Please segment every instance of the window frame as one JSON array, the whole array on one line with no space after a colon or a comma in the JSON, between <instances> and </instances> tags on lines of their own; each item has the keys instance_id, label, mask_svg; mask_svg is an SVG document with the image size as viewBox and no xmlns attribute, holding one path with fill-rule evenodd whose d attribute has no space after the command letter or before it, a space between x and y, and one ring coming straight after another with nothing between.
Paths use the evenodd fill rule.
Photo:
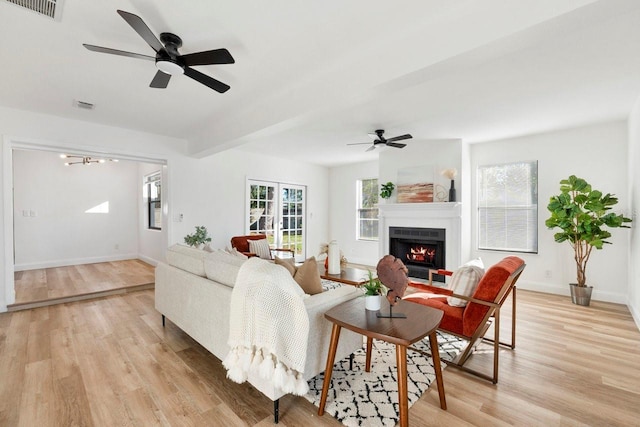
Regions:
<instances>
[{"instance_id":1,"label":"window frame","mask_svg":"<svg viewBox=\"0 0 640 427\"><path fill-rule=\"evenodd\" d=\"M160 219L160 224L156 224L155 217L155 210L159 208L161 213L162 209L162 196L161 192L162 188L162 178L161 171L158 171L144 176L144 181L145 203L147 213L146 218L146 228L150 230L154 230L158 231L162 230L162 223ZM154 199L152 197L152 184L159 188L157 192L158 197ZM159 182L159 185L155 184Z\"/></svg>"},{"instance_id":2,"label":"window frame","mask_svg":"<svg viewBox=\"0 0 640 427\"><path fill-rule=\"evenodd\" d=\"M538 189L539 183L538 164L538 160L523 160L494 164L478 165L476 169L476 225L477 229L476 234L476 249L484 251L504 252L537 254L539 249L539 194ZM501 168L505 169L510 166L515 166L517 165L529 165L530 169L529 190L530 198L528 204L510 204L506 203L501 206L482 206L484 200L482 184L482 170L490 168ZM522 225L526 225L526 227L522 227L525 231L524 241L529 242L529 247L506 247L490 246L486 240L482 238L483 232L487 227L487 223L483 224L483 218L487 217L482 213L490 210L500 210L504 212L504 219L508 220L507 212L512 211L521 210L529 212L534 215L534 218L526 220ZM507 228L507 233L517 227L512 227L511 229ZM533 226L533 230L529 229Z\"/></svg>"},{"instance_id":3,"label":"window frame","mask_svg":"<svg viewBox=\"0 0 640 427\"><path fill-rule=\"evenodd\" d=\"M379 184L377 176L376 178L368 178L358 179L356 185L356 240L365 241L379 241L379 210L378 206L379 198ZM373 207L363 207L364 196L363 193L364 187L363 183L366 181L375 181L375 189L372 195L375 195L375 203L373 203ZM365 221L370 221L376 224L374 237L361 236L362 224ZM363 218L361 214L365 211L375 213L375 218Z\"/></svg>"}]
</instances>

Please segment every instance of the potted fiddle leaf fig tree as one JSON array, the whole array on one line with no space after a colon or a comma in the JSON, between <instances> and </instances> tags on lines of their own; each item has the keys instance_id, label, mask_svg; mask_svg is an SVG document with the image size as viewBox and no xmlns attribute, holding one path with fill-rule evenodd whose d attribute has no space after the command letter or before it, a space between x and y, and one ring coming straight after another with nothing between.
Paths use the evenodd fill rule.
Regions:
<instances>
[{"instance_id":1,"label":"potted fiddle leaf fig tree","mask_svg":"<svg viewBox=\"0 0 640 427\"><path fill-rule=\"evenodd\" d=\"M547 208L551 214L544 224L551 229L557 228L561 230L554 234L555 241L560 243L567 242L573 247L577 274L577 283L570 285L573 304L589 306L593 287L587 284L586 275L586 268L593 249L602 250L605 244L612 244L607 240L611 235L607 228L631 228L625 224L633 221L623 215L611 212L612 207L618 203L618 199L610 193L604 194L600 191L594 189L583 179L572 175L567 179L560 180L560 194L551 197Z\"/></svg>"}]
</instances>

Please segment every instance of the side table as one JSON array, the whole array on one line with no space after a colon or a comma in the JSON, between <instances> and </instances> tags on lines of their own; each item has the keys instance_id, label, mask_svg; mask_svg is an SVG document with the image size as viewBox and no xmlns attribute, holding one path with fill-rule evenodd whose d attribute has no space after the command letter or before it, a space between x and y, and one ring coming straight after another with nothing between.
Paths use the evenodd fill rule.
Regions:
<instances>
[{"instance_id":1,"label":"side table","mask_svg":"<svg viewBox=\"0 0 640 427\"><path fill-rule=\"evenodd\" d=\"M325 313L325 317L333 323L332 332L318 414L323 416L341 329L343 327L367 337L366 372L370 372L372 343L374 338L385 341L396 345L396 355L398 386L400 427L408 427L407 365L406 360L407 348L414 343L428 335L430 343L441 409L446 410L446 403L436 332L443 316L443 311L407 301L400 300L393 310L406 314L407 318L378 318L375 311L369 311L364 309L364 298L356 298L333 307Z\"/></svg>"}]
</instances>

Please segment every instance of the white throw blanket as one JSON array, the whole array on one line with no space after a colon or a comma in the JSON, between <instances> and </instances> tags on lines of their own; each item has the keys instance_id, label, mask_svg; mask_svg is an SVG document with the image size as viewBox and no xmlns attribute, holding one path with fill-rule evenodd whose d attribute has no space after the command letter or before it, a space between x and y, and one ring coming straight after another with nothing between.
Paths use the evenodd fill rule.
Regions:
<instances>
[{"instance_id":1,"label":"white throw blanket","mask_svg":"<svg viewBox=\"0 0 640 427\"><path fill-rule=\"evenodd\" d=\"M305 294L286 269L264 260L254 257L246 261L240 268L231 298L229 339L227 344L232 348L223 363L227 371L227 377L238 383L246 381L249 373L255 373L264 379L273 381L274 386L287 393L302 395L308 393L308 386L303 374L306 360L309 326L309 319L304 303Z\"/></svg>"}]
</instances>

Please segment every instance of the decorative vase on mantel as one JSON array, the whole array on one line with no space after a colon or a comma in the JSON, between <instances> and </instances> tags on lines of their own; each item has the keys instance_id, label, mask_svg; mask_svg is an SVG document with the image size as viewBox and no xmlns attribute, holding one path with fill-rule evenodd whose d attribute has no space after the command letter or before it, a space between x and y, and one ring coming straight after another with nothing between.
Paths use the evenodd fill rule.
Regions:
<instances>
[{"instance_id":1,"label":"decorative vase on mantel","mask_svg":"<svg viewBox=\"0 0 640 427\"><path fill-rule=\"evenodd\" d=\"M451 186L449 190L449 202L455 202L456 200L456 190L454 186L455 181L452 178L451 180Z\"/></svg>"}]
</instances>

